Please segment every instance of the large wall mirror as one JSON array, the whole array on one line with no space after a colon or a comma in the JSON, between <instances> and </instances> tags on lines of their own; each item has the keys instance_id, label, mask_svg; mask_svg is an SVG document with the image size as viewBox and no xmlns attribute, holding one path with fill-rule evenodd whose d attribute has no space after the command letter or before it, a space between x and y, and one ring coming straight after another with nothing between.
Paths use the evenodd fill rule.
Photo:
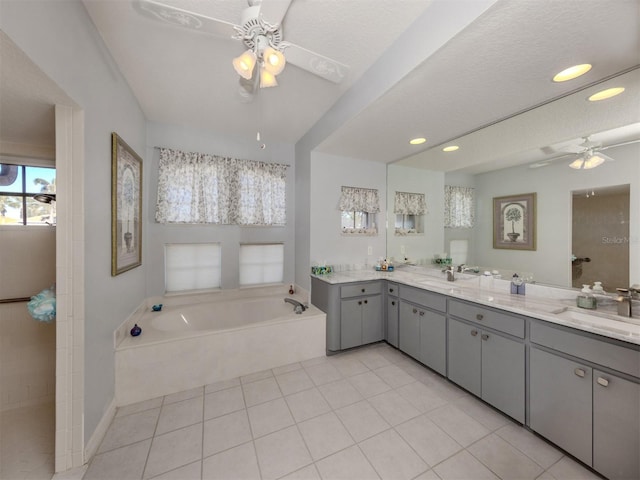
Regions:
<instances>
[{"instance_id":1,"label":"large wall mirror","mask_svg":"<svg viewBox=\"0 0 640 480\"><path fill-rule=\"evenodd\" d=\"M433 258L446 252L455 262L495 270L510 276L514 272L530 275L539 283L570 287L601 280L607 291L640 283L640 141L640 70L636 69L448 142L460 147L456 152L442 152L443 144L389 165L387 178L388 200L387 256L417 264L433 265ZM494 199L499 197L535 193L535 219L535 247L531 249L494 248ZM422 233L410 235L396 231L393 200L396 191L424 193L426 202ZM444 227L445 185L474 189L473 227ZM577 168L581 155L590 148L605 155L606 160L594 168ZM623 95L599 102L588 102L587 98L591 93L612 86L623 86ZM588 235L593 237L590 247L580 242Z\"/></svg>"}]
</instances>

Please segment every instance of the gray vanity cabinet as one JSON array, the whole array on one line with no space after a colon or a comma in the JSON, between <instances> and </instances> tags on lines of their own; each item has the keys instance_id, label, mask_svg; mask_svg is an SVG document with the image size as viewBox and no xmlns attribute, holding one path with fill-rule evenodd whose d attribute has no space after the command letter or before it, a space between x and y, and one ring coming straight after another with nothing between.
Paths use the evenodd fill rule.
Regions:
<instances>
[{"instance_id":1,"label":"gray vanity cabinet","mask_svg":"<svg viewBox=\"0 0 640 480\"><path fill-rule=\"evenodd\" d=\"M399 328L399 296L398 298L399 288L397 283L387 282L385 291L386 305L385 341L397 348L399 344L398 342Z\"/></svg>"},{"instance_id":2,"label":"gray vanity cabinet","mask_svg":"<svg viewBox=\"0 0 640 480\"><path fill-rule=\"evenodd\" d=\"M613 479L640 479L640 432L638 428L640 424L640 385L613 375L593 369L593 468L608 478Z\"/></svg>"},{"instance_id":3,"label":"gray vanity cabinet","mask_svg":"<svg viewBox=\"0 0 640 480\"><path fill-rule=\"evenodd\" d=\"M592 378L592 369L585 365L536 348L532 346L530 353L530 428L545 437L588 465L592 465L592 406L591 402Z\"/></svg>"},{"instance_id":4,"label":"gray vanity cabinet","mask_svg":"<svg viewBox=\"0 0 640 480\"><path fill-rule=\"evenodd\" d=\"M345 349L379 341L384 338L383 325L381 286L380 282L364 282L362 283L343 285L341 289L340 326L341 349Z\"/></svg>"},{"instance_id":5,"label":"gray vanity cabinet","mask_svg":"<svg viewBox=\"0 0 640 480\"><path fill-rule=\"evenodd\" d=\"M441 295L410 287L401 286L400 293L399 324L399 349L441 374L446 376L446 314L446 297Z\"/></svg>"},{"instance_id":6,"label":"gray vanity cabinet","mask_svg":"<svg viewBox=\"0 0 640 480\"><path fill-rule=\"evenodd\" d=\"M525 364L524 319L517 316L450 299L449 304L448 333L448 378L520 422L525 423ZM517 337L512 338L485 327L489 327ZM456 314L460 319L452 318ZM478 321L467 323L472 319Z\"/></svg>"}]
</instances>

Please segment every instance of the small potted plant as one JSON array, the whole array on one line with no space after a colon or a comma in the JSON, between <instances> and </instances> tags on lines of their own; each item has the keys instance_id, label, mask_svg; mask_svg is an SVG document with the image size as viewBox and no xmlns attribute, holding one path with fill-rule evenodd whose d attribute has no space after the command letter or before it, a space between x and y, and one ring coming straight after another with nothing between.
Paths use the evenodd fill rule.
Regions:
<instances>
[{"instance_id":1,"label":"small potted plant","mask_svg":"<svg viewBox=\"0 0 640 480\"><path fill-rule=\"evenodd\" d=\"M512 225L512 232L508 232L507 235L512 242L515 242L521 233L515 232L515 223L520 221L522 217L520 210L516 207L510 207L506 212L505 217L507 221L511 221Z\"/></svg>"}]
</instances>

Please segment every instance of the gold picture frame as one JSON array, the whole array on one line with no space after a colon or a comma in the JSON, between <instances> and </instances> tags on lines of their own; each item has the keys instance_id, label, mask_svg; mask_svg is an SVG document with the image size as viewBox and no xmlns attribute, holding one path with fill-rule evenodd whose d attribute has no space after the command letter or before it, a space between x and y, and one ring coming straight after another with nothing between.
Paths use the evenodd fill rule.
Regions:
<instances>
[{"instance_id":1,"label":"gold picture frame","mask_svg":"<svg viewBox=\"0 0 640 480\"><path fill-rule=\"evenodd\" d=\"M142 260L142 159L115 132L111 134L112 166L112 187L111 192L112 232L111 236L112 250L111 275L115 276L141 265Z\"/></svg>"},{"instance_id":2,"label":"gold picture frame","mask_svg":"<svg viewBox=\"0 0 640 480\"><path fill-rule=\"evenodd\" d=\"M493 248L498 249L523 250L536 250L536 193L525 193L527 194L512 195L493 198Z\"/></svg>"}]
</instances>

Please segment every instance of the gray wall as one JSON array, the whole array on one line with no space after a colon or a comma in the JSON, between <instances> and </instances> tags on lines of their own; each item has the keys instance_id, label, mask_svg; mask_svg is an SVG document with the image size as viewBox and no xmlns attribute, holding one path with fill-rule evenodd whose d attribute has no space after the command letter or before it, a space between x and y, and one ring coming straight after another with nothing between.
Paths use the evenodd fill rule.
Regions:
<instances>
[{"instance_id":1,"label":"gray wall","mask_svg":"<svg viewBox=\"0 0 640 480\"><path fill-rule=\"evenodd\" d=\"M84 417L85 441L89 439L114 395L114 368L113 331L139 304L145 295L145 270L148 260L144 250L142 266L115 277L110 276L111 254L111 166L110 133L115 130L138 154L145 154L145 119L137 101L114 63L82 4L78 1L2 1L0 8L0 28L69 96L85 111L85 234L86 248L84 261L85 269L85 405Z\"/></svg>"},{"instance_id":2,"label":"gray wall","mask_svg":"<svg viewBox=\"0 0 640 480\"><path fill-rule=\"evenodd\" d=\"M284 268L284 282L294 283L295 233L295 186L294 147L290 144L268 144L266 149L260 149L258 144L220 134L149 122L147 126L146 175L146 203L149 207L147 213L147 234L145 244L147 255L147 266L146 271L147 297L164 294L164 244L169 243L221 243L222 253L222 289L238 288L239 273L238 256L240 243L284 242L285 263ZM231 225L185 225L157 224L154 219L156 202L159 158L159 150L153 147L164 147L186 151L213 154L251 160L288 164L286 188L287 208L287 222L285 227L243 227Z\"/></svg>"}]
</instances>

